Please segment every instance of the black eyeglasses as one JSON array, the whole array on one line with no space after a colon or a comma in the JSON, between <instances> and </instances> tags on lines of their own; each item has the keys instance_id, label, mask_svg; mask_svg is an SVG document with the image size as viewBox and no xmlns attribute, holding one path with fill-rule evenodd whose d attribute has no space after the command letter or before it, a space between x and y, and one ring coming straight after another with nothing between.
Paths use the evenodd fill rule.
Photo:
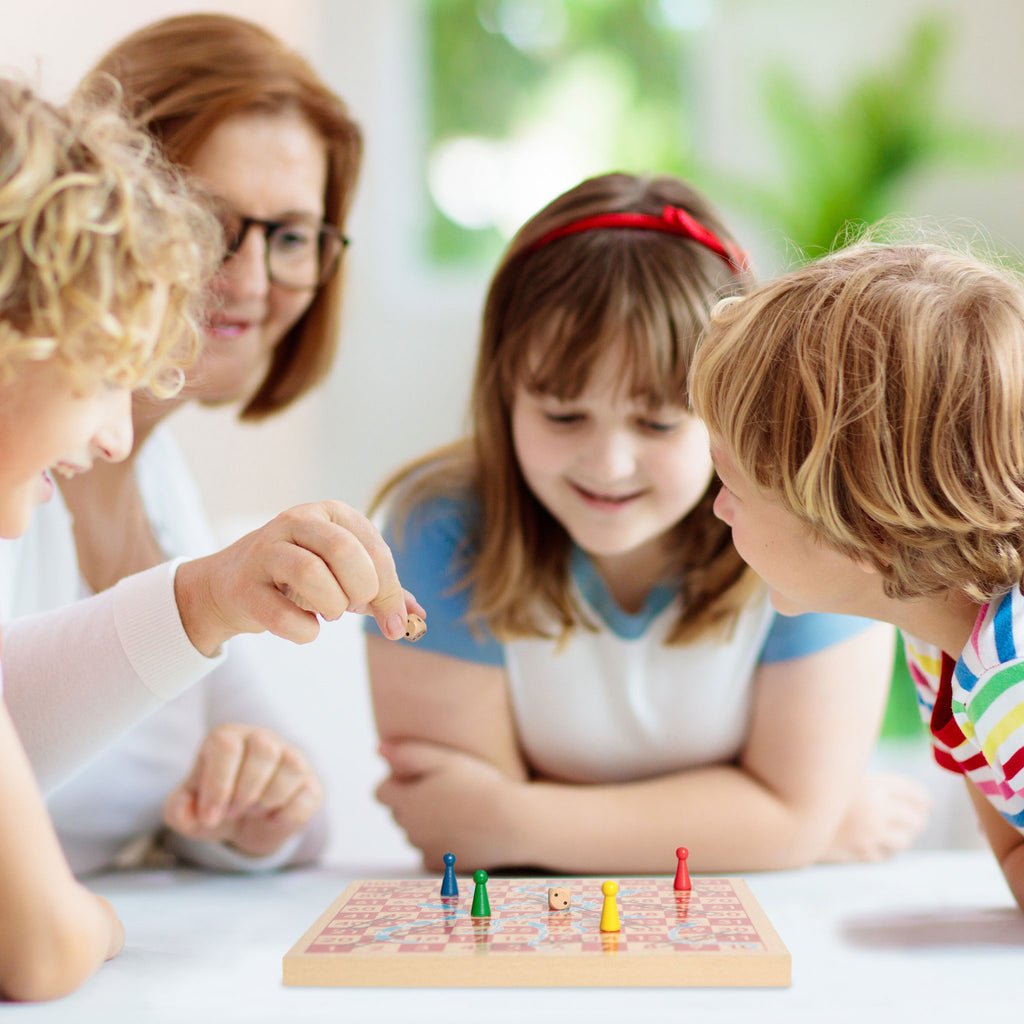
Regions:
<instances>
[{"instance_id":1,"label":"black eyeglasses","mask_svg":"<svg viewBox=\"0 0 1024 1024\"><path fill-rule=\"evenodd\" d=\"M298 217L279 220L270 220L243 216L220 205L216 212L224 231L226 247L224 261L231 259L242 246L250 228L257 227L264 233L266 269L269 281L283 288L298 290L315 288L325 283L335 273L341 254L351 241L332 225L309 218Z\"/></svg>"}]
</instances>

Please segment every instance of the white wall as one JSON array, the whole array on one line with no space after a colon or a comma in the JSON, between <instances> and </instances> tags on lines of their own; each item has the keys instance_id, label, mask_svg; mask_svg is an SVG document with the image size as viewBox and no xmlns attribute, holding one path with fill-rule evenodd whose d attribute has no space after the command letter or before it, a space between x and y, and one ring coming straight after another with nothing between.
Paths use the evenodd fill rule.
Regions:
<instances>
[{"instance_id":1,"label":"white wall","mask_svg":"<svg viewBox=\"0 0 1024 1024\"><path fill-rule=\"evenodd\" d=\"M74 0L2 0L3 31L0 35L0 67L7 71L13 69L24 75L49 98L58 101L66 97L85 71L116 41L139 27L164 17L198 10L228 13L258 21L294 45L307 51L315 39L320 2L316 0L290 0L287 4L274 0L222 0L218 3L199 4L169 0L90 0L87 4Z\"/></svg>"},{"instance_id":2,"label":"white wall","mask_svg":"<svg viewBox=\"0 0 1024 1024\"><path fill-rule=\"evenodd\" d=\"M950 222L961 219L983 226L992 237L1024 250L1024 205L1020 201L1024 161L1024 78L1019 51L1024 34L1024 4L992 0L862 0L854 5L840 0L718 0L716 22L706 60L709 87L704 98L708 150L723 165L771 175L774 166L770 143L762 120L758 87L766 68L783 66L798 76L822 102L836 96L854 79L900 52L912 24L928 11L946 15L954 23L942 99L951 124L985 124L1016 135L1016 164L983 174L955 161L917 176L904 208L892 212ZM773 252L755 250L762 273L772 268Z\"/></svg>"}]
</instances>

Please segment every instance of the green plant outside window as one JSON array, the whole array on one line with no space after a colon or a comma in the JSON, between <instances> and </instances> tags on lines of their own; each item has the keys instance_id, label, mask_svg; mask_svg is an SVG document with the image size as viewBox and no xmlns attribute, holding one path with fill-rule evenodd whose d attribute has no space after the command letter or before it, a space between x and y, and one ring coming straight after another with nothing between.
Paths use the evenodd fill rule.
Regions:
<instances>
[{"instance_id":1,"label":"green plant outside window","mask_svg":"<svg viewBox=\"0 0 1024 1024\"><path fill-rule=\"evenodd\" d=\"M712 0L431 0L426 21L428 65L431 69L427 177L429 192L428 256L436 265L492 265L515 228L558 193L590 175L620 168L650 170L686 176L690 169L692 91L688 50L694 33L709 16Z\"/></svg>"}]
</instances>

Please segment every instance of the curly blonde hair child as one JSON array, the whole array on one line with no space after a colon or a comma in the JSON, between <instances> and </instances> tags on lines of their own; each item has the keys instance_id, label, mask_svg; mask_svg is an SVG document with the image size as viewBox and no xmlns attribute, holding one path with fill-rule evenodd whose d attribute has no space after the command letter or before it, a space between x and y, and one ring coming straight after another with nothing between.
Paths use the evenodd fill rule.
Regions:
<instances>
[{"instance_id":1,"label":"curly blonde hair child","mask_svg":"<svg viewBox=\"0 0 1024 1024\"><path fill-rule=\"evenodd\" d=\"M0 79L0 371L8 374L20 359L58 357L69 367L95 372L117 386L146 387L162 396L174 393L182 383L182 370L198 353L197 317L203 285L221 255L220 229L214 217L194 202L181 178L164 162L150 138L127 124L117 112L118 92L112 81L98 82L88 102L79 101L62 110L50 105L17 82ZM153 324L157 292L167 295L158 324Z\"/></svg>"},{"instance_id":2,"label":"curly blonde hair child","mask_svg":"<svg viewBox=\"0 0 1024 1024\"><path fill-rule=\"evenodd\" d=\"M0 392L3 396L2 420L4 537L24 528L21 510L32 505L25 481L38 483L58 443L82 451L98 422L92 414L123 389L124 421L128 422L126 389L144 385L163 395L179 387L182 367L195 355L198 337L193 312L219 252L217 222L192 201L179 179L162 162L152 143L117 117L113 91L106 103L61 110L41 100L20 83L0 79ZM48 999L67 993L122 948L125 934L111 906L76 882L64 858L26 756L4 702L0 701L0 936L0 996L15 999Z\"/></svg>"}]
</instances>

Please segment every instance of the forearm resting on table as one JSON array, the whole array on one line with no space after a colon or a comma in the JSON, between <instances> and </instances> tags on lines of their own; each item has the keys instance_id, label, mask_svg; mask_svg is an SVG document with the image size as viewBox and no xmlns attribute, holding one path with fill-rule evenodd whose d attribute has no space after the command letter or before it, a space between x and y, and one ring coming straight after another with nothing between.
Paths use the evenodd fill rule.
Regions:
<instances>
[{"instance_id":1,"label":"forearm resting on table","mask_svg":"<svg viewBox=\"0 0 1024 1024\"><path fill-rule=\"evenodd\" d=\"M968 792L974 805L978 818L1011 892L1020 909L1024 912L1024 835L1010 825L975 786L967 780Z\"/></svg>"},{"instance_id":2,"label":"forearm resting on table","mask_svg":"<svg viewBox=\"0 0 1024 1024\"><path fill-rule=\"evenodd\" d=\"M103 962L119 952L123 944L123 930L110 904L90 893L78 883L70 881L67 885L55 886L46 901L34 904L18 926L16 917L7 917L0 927L0 995L12 1000L33 1001L59 998L75 990L98 969ZM16 935L8 932L16 927Z\"/></svg>"},{"instance_id":3,"label":"forearm resting on table","mask_svg":"<svg viewBox=\"0 0 1024 1024\"><path fill-rule=\"evenodd\" d=\"M674 870L674 851L680 844L690 849L689 864L692 871L711 872L786 869L805 865L821 858L836 829L830 821L822 828L812 810L791 805L737 767L716 765L644 781L619 784L571 785L540 781L528 783L529 821L522 822L525 862L559 872L582 873L620 872L665 873Z\"/></svg>"},{"instance_id":4,"label":"forearm resting on table","mask_svg":"<svg viewBox=\"0 0 1024 1024\"><path fill-rule=\"evenodd\" d=\"M11 723L0 703L0 910L0 994L9 999L34 1000L57 998L77 988L106 959L118 953L123 943L123 930L110 904L90 893L75 880L63 856L25 756L18 743Z\"/></svg>"},{"instance_id":5,"label":"forearm resting on table","mask_svg":"<svg viewBox=\"0 0 1024 1024\"><path fill-rule=\"evenodd\" d=\"M1001 868L1011 892L1020 909L1024 912L1024 836L1019 844L1005 855L1001 863Z\"/></svg>"}]
</instances>

